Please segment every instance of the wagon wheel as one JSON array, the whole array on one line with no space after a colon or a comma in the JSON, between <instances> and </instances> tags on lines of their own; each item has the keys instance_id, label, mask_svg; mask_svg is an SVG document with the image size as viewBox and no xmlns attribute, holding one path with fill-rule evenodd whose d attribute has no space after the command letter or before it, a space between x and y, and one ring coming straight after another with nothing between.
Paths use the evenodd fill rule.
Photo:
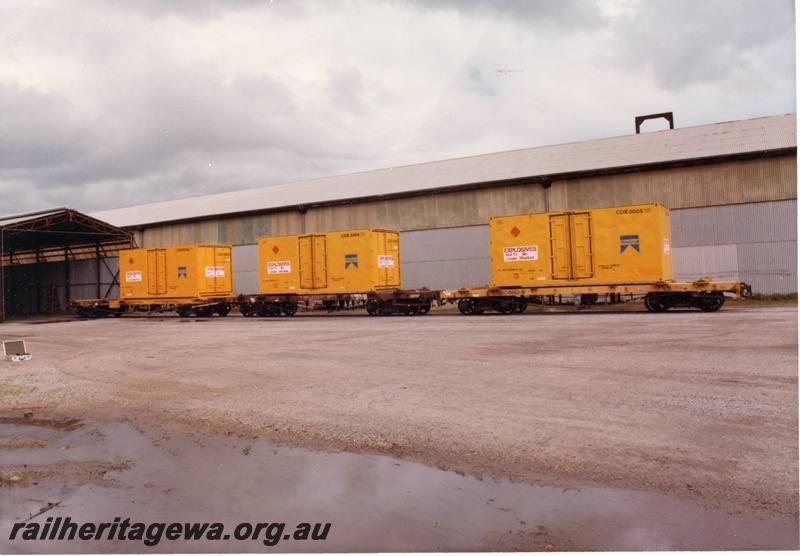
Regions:
<instances>
[{"instance_id":1,"label":"wagon wheel","mask_svg":"<svg viewBox=\"0 0 800 556\"><path fill-rule=\"evenodd\" d=\"M197 307L196 312L197 316L203 318L207 318L212 316L214 311L213 307L209 306L205 306L201 307Z\"/></svg>"},{"instance_id":2,"label":"wagon wheel","mask_svg":"<svg viewBox=\"0 0 800 556\"><path fill-rule=\"evenodd\" d=\"M704 295L704 298L700 309L705 312L712 312L717 311L723 306L725 301L724 294L721 292L711 292Z\"/></svg>"},{"instance_id":3,"label":"wagon wheel","mask_svg":"<svg viewBox=\"0 0 800 556\"><path fill-rule=\"evenodd\" d=\"M656 312L665 312L670 307L659 300L659 294L651 292L646 295L644 301L646 307L649 311Z\"/></svg>"},{"instance_id":4,"label":"wagon wheel","mask_svg":"<svg viewBox=\"0 0 800 556\"><path fill-rule=\"evenodd\" d=\"M177 314L181 317L185 318L189 316L190 314L190 308L185 306L179 306L176 310Z\"/></svg>"},{"instance_id":5,"label":"wagon wheel","mask_svg":"<svg viewBox=\"0 0 800 556\"><path fill-rule=\"evenodd\" d=\"M231 309L231 305L223 304L216 307L216 311L219 316L224 317L228 315Z\"/></svg>"},{"instance_id":6,"label":"wagon wheel","mask_svg":"<svg viewBox=\"0 0 800 556\"><path fill-rule=\"evenodd\" d=\"M515 308L515 313L522 313L526 310L528 303L527 298L523 296L515 298L516 303Z\"/></svg>"},{"instance_id":7,"label":"wagon wheel","mask_svg":"<svg viewBox=\"0 0 800 556\"><path fill-rule=\"evenodd\" d=\"M471 315L474 311L474 304L472 300L467 298L463 298L458 300L458 308L461 313L465 315Z\"/></svg>"},{"instance_id":8,"label":"wagon wheel","mask_svg":"<svg viewBox=\"0 0 800 556\"><path fill-rule=\"evenodd\" d=\"M242 315L242 316L247 317L253 316L253 312L252 307L249 303L242 303L239 308L239 310Z\"/></svg>"},{"instance_id":9,"label":"wagon wheel","mask_svg":"<svg viewBox=\"0 0 800 556\"><path fill-rule=\"evenodd\" d=\"M497 310L503 314L511 314L515 312L516 308L515 303L511 300L505 299L498 302Z\"/></svg>"},{"instance_id":10,"label":"wagon wheel","mask_svg":"<svg viewBox=\"0 0 800 556\"><path fill-rule=\"evenodd\" d=\"M431 309L431 305L430 301L426 301L419 306L420 309L419 312L420 315L424 315L428 313Z\"/></svg>"},{"instance_id":11,"label":"wagon wheel","mask_svg":"<svg viewBox=\"0 0 800 556\"><path fill-rule=\"evenodd\" d=\"M369 300L366 305L366 309L369 315L374 316L380 313L380 303L374 300Z\"/></svg>"},{"instance_id":12,"label":"wagon wheel","mask_svg":"<svg viewBox=\"0 0 800 556\"><path fill-rule=\"evenodd\" d=\"M287 316L292 316L297 312L297 308L298 308L296 303L286 302L287 303L283 303L282 307L283 313Z\"/></svg>"}]
</instances>

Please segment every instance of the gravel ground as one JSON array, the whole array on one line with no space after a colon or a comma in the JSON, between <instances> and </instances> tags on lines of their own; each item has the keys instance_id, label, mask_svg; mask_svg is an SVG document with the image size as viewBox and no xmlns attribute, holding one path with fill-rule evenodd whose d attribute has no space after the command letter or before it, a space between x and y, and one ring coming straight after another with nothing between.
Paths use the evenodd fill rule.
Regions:
<instances>
[{"instance_id":1,"label":"gravel ground","mask_svg":"<svg viewBox=\"0 0 800 556\"><path fill-rule=\"evenodd\" d=\"M738 305L708 314L692 310L665 313L588 311L506 316L464 316L434 312L425 317L369 317L362 315L301 315L274 319L157 317L100 320L8 321L0 325L2 340L24 338L34 359L19 363L0 360L0 413L7 418L29 412L38 417L92 419L130 417L156 418L166 430L196 430L269 440L285 446L388 455L466 474L569 488L595 486L664 493L737 514L798 521L798 308Z\"/></svg>"}]
</instances>

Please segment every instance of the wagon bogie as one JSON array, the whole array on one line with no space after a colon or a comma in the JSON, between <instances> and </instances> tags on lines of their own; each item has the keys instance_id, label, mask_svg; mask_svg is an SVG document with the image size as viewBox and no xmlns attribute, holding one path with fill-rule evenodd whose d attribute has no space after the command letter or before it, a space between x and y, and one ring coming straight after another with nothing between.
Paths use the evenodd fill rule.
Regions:
<instances>
[{"instance_id":1,"label":"wagon bogie","mask_svg":"<svg viewBox=\"0 0 800 556\"><path fill-rule=\"evenodd\" d=\"M700 292L688 292L668 293L654 292L648 293L645 297L644 302L647 309L652 312L664 312L670 309L679 308L697 308L705 312L714 312L720 309L725 303L725 297L723 291L702 291Z\"/></svg>"}]
</instances>

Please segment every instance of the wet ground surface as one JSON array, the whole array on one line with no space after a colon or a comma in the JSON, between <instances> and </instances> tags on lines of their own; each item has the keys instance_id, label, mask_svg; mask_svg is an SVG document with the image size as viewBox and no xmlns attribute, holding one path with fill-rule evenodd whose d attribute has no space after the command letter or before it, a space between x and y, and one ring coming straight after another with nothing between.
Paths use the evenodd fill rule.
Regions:
<instances>
[{"instance_id":1,"label":"wet ground surface","mask_svg":"<svg viewBox=\"0 0 800 556\"><path fill-rule=\"evenodd\" d=\"M474 478L384 456L329 453L282 447L247 437L166 432L155 421L114 419L98 422L5 415L0 421L0 551L4 553L294 552L539 551L770 550L798 548L798 525L790 519L760 519L697 506L693 502L659 493L593 488L564 489ZM222 523L225 532L220 540L168 540L163 532L156 545L157 530L139 540L107 540L108 534L93 540L30 540L38 523L38 537L68 517L74 523L108 523L130 521L132 532L135 523ZM235 540L249 529L241 523L285 523L285 528L263 527L255 539ZM302 522L316 527L318 539L295 540L292 536ZM15 540L8 539L20 522Z\"/></svg>"},{"instance_id":2,"label":"wet ground surface","mask_svg":"<svg viewBox=\"0 0 800 556\"><path fill-rule=\"evenodd\" d=\"M175 552L516 551L798 549L798 380L796 307L729 306L717 313L576 311L546 314L373 318L355 315L298 315L293 318L170 318L4 322L0 327L2 339L25 339L33 359L18 363L0 359L0 553ZM68 518L74 523L97 523L125 529L128 540L34 540ZM144 524L191 523L210 524L203 541L169 540L164 530L157 543L144 544ZM307 540L293 539L300 523L310 523Z\"/></svg>"}]
</instances>

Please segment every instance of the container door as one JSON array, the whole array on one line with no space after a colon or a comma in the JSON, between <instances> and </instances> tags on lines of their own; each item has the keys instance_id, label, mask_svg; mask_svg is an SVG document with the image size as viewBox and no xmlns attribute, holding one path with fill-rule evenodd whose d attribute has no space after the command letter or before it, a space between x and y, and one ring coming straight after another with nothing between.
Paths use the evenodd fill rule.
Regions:
<instances>
[{"instance_id":1,"label":"container door","mask_svg":"<svg viewBox=\"0 0 800 556\"><path fill-rule=\"evenodd\" d=\"M214 293L225 294L232 291L232 274L230 270L232 266L231 261L232 254L230 248L226 247L214 247L214 264L215 268Z\"/></svg>"},{"instance_id":2,"label":"container door","mask_svg":"<svg viewBox=\"0 0 800 556\"><path fill-rule=\"evenodd\" d=\"M313 289L322 289L327 287L327 251L326 240L327 238L325 234L313 235Z\"/></svg>"},{"instance_id":3,"label":"container door","mask_svg":"<svg viewBox=\"0 0 800 556\"><path fill-rule=\"evenodd\" d=\"M371 233L371 239L373 255L377 254L377 261L373 260L373 264L377 263L376 267L373 271L374 289L384 289L397 288L401 287L400 277L399 242L399 236L397 232L380 230L373 230Z\"/></svg>"},{"instance_id":4,"label":"container door","mask_svg":"<svg viewBox=\"0 0 800 556\"><path fill-rule=\"evenodd\" d=\"M552 278L562 280L583 279L593 277L593 257L590 213L565 213L549 216L550 233L551 261Z\"/></svg>"},{"instance_id":5,"label":"container door","mask_svg":"<svg viewBox=\"0 0 800 556\"><path fill-rule=\"evenodd\" d=\"M327 287L327 271L326 238L324 234L301 236L298 238L299 244L299 263L300 287L307 290L320 289Z\"/></svg>"},{"instance_id":6,"label":"container door","mask_svg":"<svg viewBox=\"0 0 800 556\"><path fill-rule=\"evenodd\" d=\"M376 241L377 252L379 255L377 274L378 279L376 285L378 289L386 289L390 284L390 273L392 269L388 267L388 259L385 258L385 255L394 252L389 251L390 247L388 244L387 238L388 234L379 232L375 232L374 234Z\"/></svg>"},{"instance_id":7,"label":"container door","mask_svg":"<svg viewBox=\"0 0 800 556\"><path fill-rule=\"evenodd\" d=\"M300 277L300 288L309 290L314 288L313 275L313 236L300 236L298 240L299 273Z\"/></svg>"},{"instance_id":8,"label":"container door","mask_svg":"<svg viewBox=\"0 0 800 556\"><path fill-rule=\"evenodd\" d=\"M593 278L593 264L592 241L590 218L590 213L574 213L570 215L570 229L572 252L572 278L577 279Z\"/></svg>"},{"instance_id":9,"label":"container door","mask_svg":"<svg viewBox=\"0 0 800 556\"><path fill-rule=\"evenodd\" d=\"M572 279L572 264L571 260L572 252L570 239L569 214L551 215L549 219L550 237L550 248L551 270L553 279Z\"/></svg>"},{"instance_id":10,"label":"container door","mask_svg":"<svg viewBox=\"0 0 800 556\"><path fill-rule=\"evenodd\" d=\"M166 294L166 249L153 249L147 251L148 290L148 295L162 295Z\"/></svg>"}]
</instances>

